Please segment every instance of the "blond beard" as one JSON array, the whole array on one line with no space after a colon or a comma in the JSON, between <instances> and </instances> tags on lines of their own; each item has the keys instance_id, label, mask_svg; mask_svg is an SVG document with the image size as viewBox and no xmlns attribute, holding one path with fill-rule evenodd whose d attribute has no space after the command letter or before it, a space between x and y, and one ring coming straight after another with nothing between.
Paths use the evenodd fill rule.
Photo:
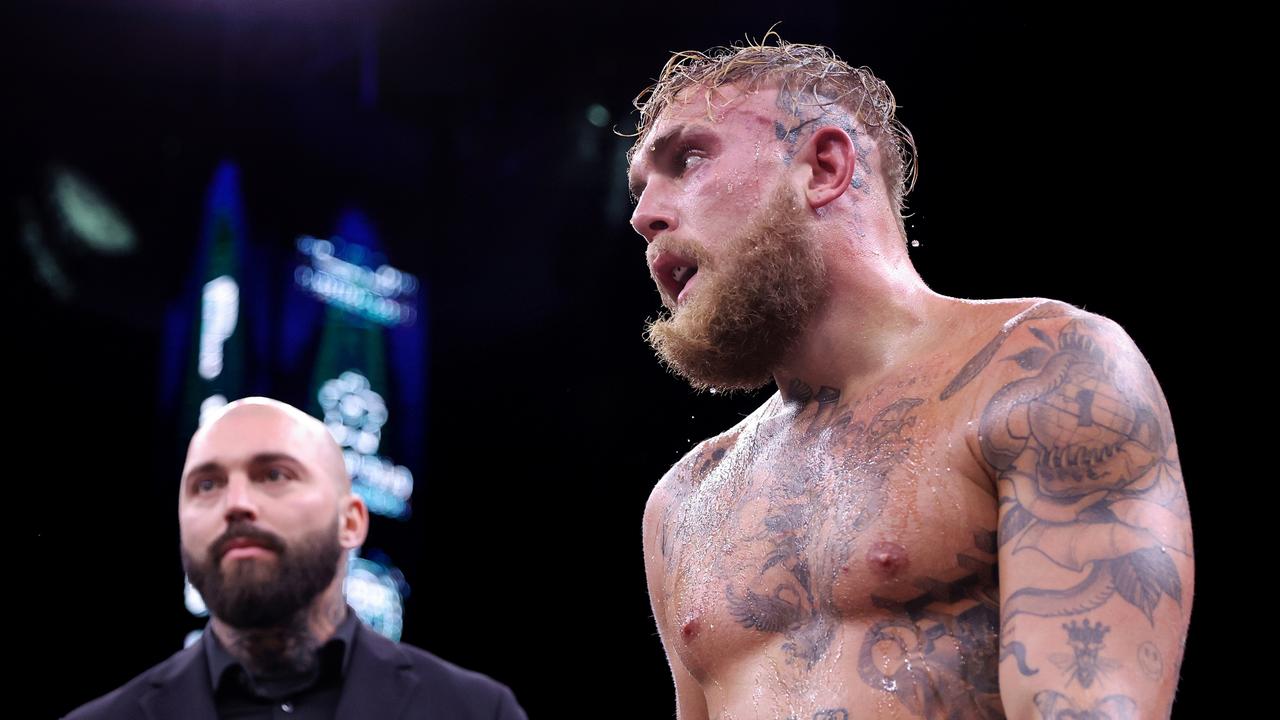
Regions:
<instances>
[{"instance_id":1,"label":"blond beard","mask_svg":"<svg viewBox=\"0 0 1280 720\"><path fill-rule=\"evenodd\" d=\"M808 217L797 193L783 181L763 209L741 233L726 243L713 259L693 243L675 237L659 239L654 245L697 262L699 285L676 310L648 324L645 337L666 366L697 389L723 391L756 389L770 382L774 370L797 343L811 317L826 297L826 270L820 250L808 233Z\"/></svg>"}]
</instances>

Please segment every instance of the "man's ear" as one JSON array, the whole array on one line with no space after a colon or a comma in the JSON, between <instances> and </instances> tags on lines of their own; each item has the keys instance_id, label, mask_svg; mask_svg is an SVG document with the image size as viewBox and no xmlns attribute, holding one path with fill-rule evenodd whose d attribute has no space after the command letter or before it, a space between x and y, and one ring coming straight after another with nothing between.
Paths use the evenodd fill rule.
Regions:
<instances>
[{"instance_id":1,"label":"man's ear","mask_svg":"<svg viewBox=\"0 0 1280 720\"><path fill-rule=\"evenodd\" d=\"M369 513L365 502L356 493L351 493L342 499L339 511L339 540L342 547L346 549L357 548L362 546L367 536L369 524Z\"/></svg>"},{"instance_id":2,"label":"man's ear","mask_svg":"<svg viewBox=\"0 0 1280 720\"><path fill-rule=\"evenodd\" d=\"M811 208L823 207L836 199L849 189L858 161L858 157L852 139L845 131L837 127L827 126L817 129L804 145L796 159L811 168L811 173L804 189L806 200Z\"/></svg>"}]
</instances>

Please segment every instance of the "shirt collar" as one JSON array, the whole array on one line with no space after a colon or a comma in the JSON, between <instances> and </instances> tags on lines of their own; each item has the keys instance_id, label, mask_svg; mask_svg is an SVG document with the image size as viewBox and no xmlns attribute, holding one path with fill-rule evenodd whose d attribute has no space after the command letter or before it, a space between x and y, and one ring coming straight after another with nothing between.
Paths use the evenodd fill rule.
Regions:
<instances>
[{"instance_id":1,"label":"shirt collar","mask_svg":"<svg viewBox=\"0 0 1280 720\"><path fill-rule=\"evenodd\" d=\"M213 631L210 623L206 625L203 635L203 645L209 671L210 685L216 695L232 668L242 669L240 663L222 644ZM341 651L340 675L344 677L350 665L359 620L354 610L347 606L344 618L335 629L334 634L316 651L322 662L326 655Z\"/></svg>"}]
</instances>

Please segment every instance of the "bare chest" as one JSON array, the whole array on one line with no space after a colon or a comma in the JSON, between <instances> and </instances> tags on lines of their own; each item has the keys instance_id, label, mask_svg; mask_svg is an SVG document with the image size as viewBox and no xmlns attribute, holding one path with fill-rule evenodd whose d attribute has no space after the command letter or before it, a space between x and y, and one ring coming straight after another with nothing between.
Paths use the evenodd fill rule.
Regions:
<instances>
[{"instance_id":1,"label":"bare chest","mask_svg":"<svg viewBox=\"0 0 1280 720\"><path fill-rule=\"evenodd\" d=\"M796 667L807 670L842 650L842 628L886 619L948 623L967 612L979 614L985 627L995 611L995 499L968 475L975 470L964 462L968 452L953 423L922 398L908 396L851 407L820 408L813 418L780 431L765 426L750 428L706 451L664 527L663 550L667 566L663 622L695 675L718 661L765 649Z\"/></svg>"}]
</instances>

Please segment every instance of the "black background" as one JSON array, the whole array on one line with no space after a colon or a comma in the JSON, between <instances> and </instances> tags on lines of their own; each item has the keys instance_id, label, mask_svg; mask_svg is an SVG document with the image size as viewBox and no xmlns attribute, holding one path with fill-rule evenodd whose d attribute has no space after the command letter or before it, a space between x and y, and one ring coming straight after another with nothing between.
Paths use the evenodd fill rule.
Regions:
<instances>
[{"instance_id":1,"label":"black background","mask_svg":"<svg viewBox=\"0 0 1280 720\"><path fill-rule=\"evenodd\" d=\"M599 102L623 131L636 122L629 101L654 77L670 52L761 36L776 20L783 38L823 44L888 80L920 148L920 182L910 200L914 262L934 290L959 297L1053 296L1116 319L1146 354L1166 392L1178 433L1196 531L1198 593L1174 717L1190 717L1208 693L1212 642L1204 628L1223 602L1214 595L1219 502L1205 492L1214 401L1200 383L1204 326L1193 322L1214 279L1199 252L1181 249L1210 222L1199 190L1216 180L1210 163L1190 150L1189 101L1202 78L1191 20L1116 8L1034 4L726 3L554 5L474 2L72 2L12 4L5 12L5 211L9 485L13 506L9 622L19 634L6 648L38 717L60 714L116 686L175 650L195 622L182 607L173 495L184 443L158 402L163 309L179 294L194 256L208 180L221 158L239 162L252 242L284 257L299 233L327 233L340 207L358 204L372 217L394 263L424 279L430 332L429 426L412 521L403 527L375 526L411 584L404 639L510 684L533 717L672 714L670 679L649 611L641 557L640 518L652 484L694 443L729 426L764 397L696 396L660 369L640 336L659 304L643 263L643 241L631 231L621 156L629 141L587 123L586 108ZM72 166L94 181L138 230L140 252L117 259L68 250L61 258L76 295L62 300L37 279L32 259L16 239L23 206L43 197L51 164Z\"/></svg>"}]
</instances>

